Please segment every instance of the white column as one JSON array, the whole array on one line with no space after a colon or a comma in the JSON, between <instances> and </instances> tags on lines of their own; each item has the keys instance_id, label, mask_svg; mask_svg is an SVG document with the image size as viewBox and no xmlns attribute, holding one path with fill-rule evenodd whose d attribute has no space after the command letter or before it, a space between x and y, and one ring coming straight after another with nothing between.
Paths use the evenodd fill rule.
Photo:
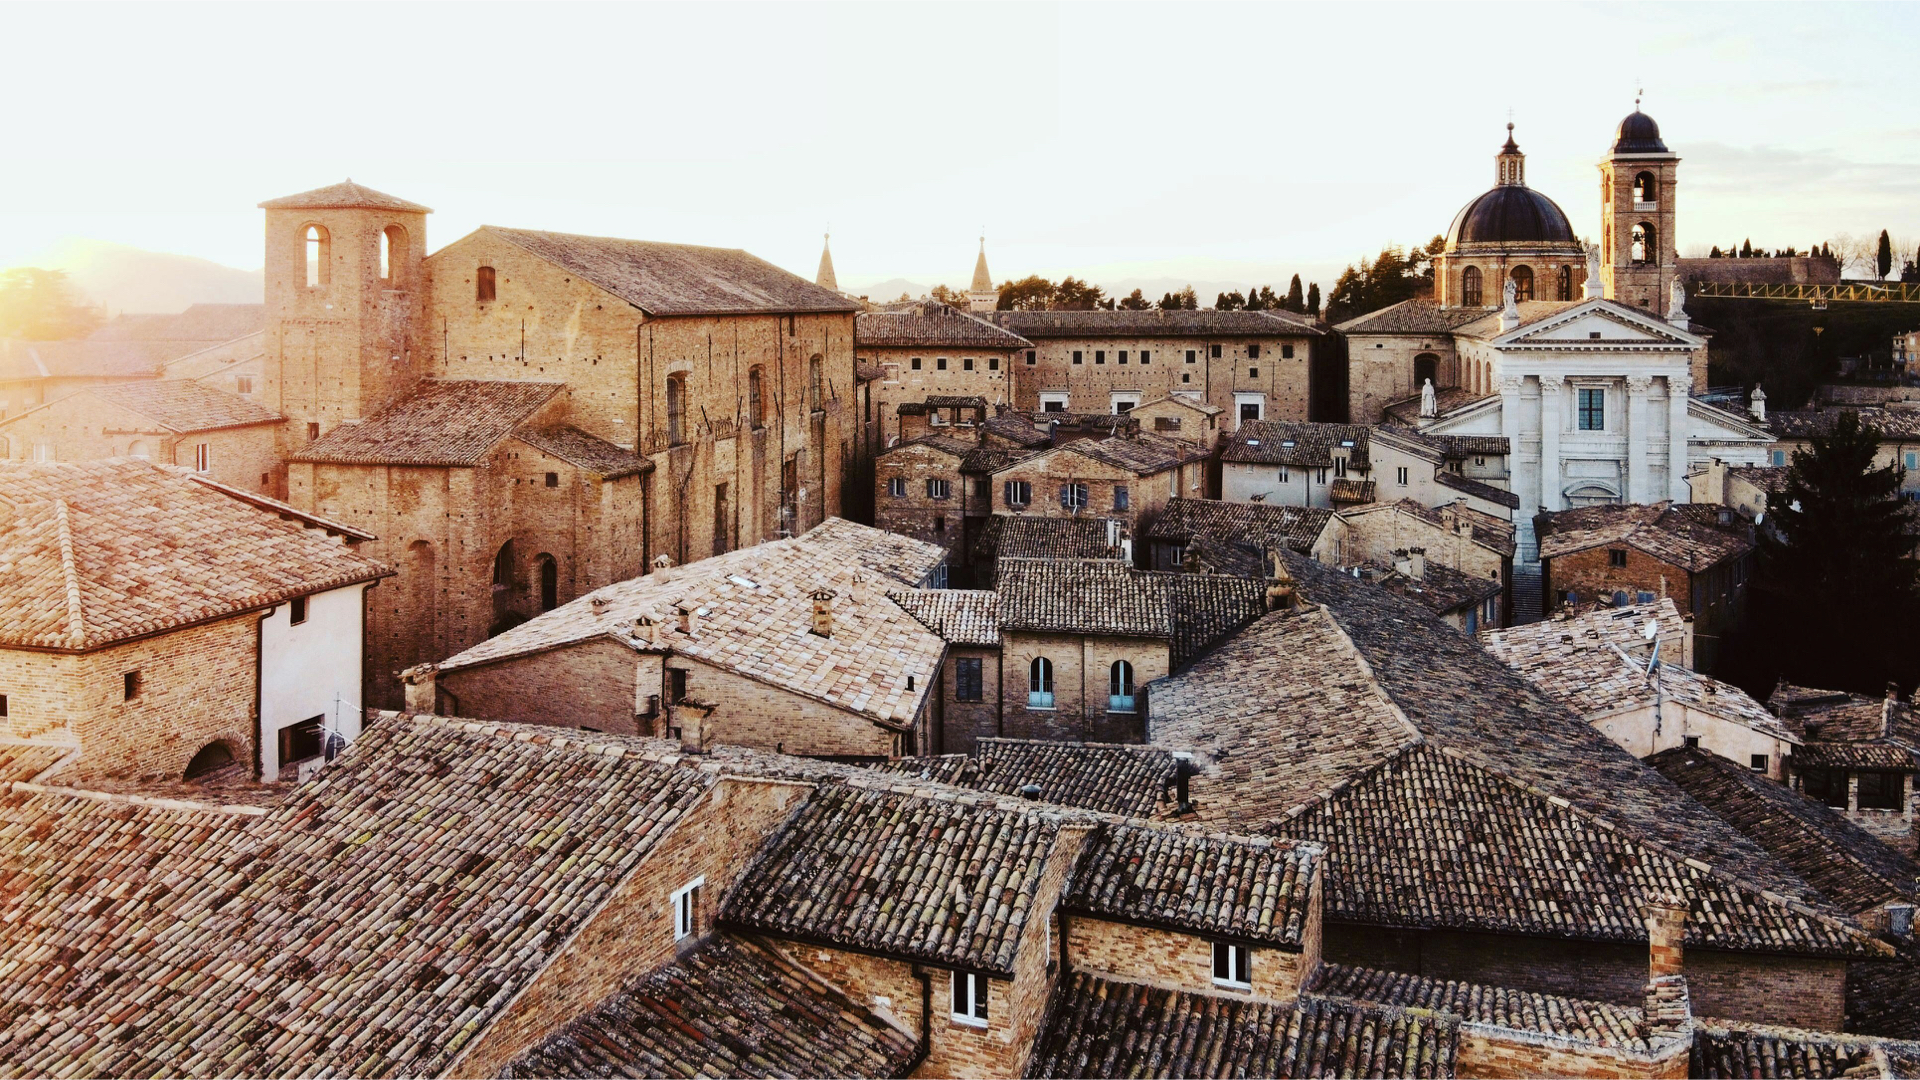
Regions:
<instances>
[{"instance_id":1,"label":"white column","mask_svg":"<svg viewBox=\"0 0 1920 1080\"><path fill-rule=\"evenodd\" d=\"M1648 427L1648 397L1652 384L1652 378L1644 376L1631 376L1626 379L1627 391L1626 429L1628 461L1627 470L1626 501L1630 503L1649 503L1659 501L1659 497L1649 492L1648 450L1651 433Z\"/></svg>"},{"instance_id":2,"label":"white column","mask_svg":"<svg viewBox=\"0 0 1920 1080\"><path fill-rule=\"evenodd\" d=\"M1508 443L1506 462L1509 489L1518 497L1519 505L1514 512L1517 544L1521 550L1515 553L1519 561L1527 561L1533 540L1532 519L1538 508L1536 490L1521 480L1521 420L1523 377L1502 376L1493 381L1502 401L1502 432Z\"/></svg>"},{"instance_id":3,"label":"white column","mask_svg":"<svg viewBox=\"0 0 1920 1080\"><path fill-rule=\"evenodd\" d=\"M1556 511L1562 509L1561 486L1560 434L1564 420L1564 408L1561 400L1564 378L1557 375L1543 375L1539 377L1541 389L1541 429L1540 504L1545 511Z\"/></svg>"},{"instance_id":4,"label":"white column","mask_svg":"<svg viewBox=\"0 0 1920 1080\"><path fill-rule=\"evenodd\" d=\"M1688 445L1689 423L1687 412L1690 389L1690 373L1667 376L1669 416L1668 427L1669 450L1668 496L1677 502L1690 502L1689 488L1685 478L1688 467Z\"/></svg>"}]
</instances>

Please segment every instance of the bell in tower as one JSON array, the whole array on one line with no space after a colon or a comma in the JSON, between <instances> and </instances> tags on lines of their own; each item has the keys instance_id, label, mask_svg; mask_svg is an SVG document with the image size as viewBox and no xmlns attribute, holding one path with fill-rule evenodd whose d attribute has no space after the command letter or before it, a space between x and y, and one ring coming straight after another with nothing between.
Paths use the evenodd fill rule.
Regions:
<instances>
[{"instance_id":1,"label":"bell in tower","mask_svg":"<svg viewBox=\"0 0 1920 1080\"><path fill-rule=\"evenodd\" d=\"M1668 149L1653 118L1640 111L1637 99L1635 111L1620 122L1612 149L1599 166L1602 176L1602 232L1600 250L1603 296L1657 315L1665 311L1673 284L1678 280L1675 198L1679 157Z\"/></svg>"}]
</instances>

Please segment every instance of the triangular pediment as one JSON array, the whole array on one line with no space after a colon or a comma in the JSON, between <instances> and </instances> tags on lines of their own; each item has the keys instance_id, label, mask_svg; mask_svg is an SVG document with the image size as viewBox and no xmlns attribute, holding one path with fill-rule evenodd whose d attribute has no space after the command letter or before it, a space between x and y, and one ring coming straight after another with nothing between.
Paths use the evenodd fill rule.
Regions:
<instances>
[{"instance_id":1,"label":"triangular pediment","mask_svg":"<svg viewBox=\"0 0 1920 1080\"><path fill-rule=\"evenodd\" d=\"M1494 344L1507 347L1587 348L1665 348L1692 349L1704 345L1704 340L1661 319L1613 301L1591 300L1552 313L1494 338Z\"/></svg>"}]
</instances>

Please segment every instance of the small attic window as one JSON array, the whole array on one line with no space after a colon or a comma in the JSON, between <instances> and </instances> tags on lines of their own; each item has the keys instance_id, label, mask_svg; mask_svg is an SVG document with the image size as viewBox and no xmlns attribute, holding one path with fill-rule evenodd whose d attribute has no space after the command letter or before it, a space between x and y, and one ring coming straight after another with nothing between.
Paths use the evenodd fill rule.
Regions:
<instances>
[{"instance_id":1,"label":"small attic window","mask_svg":"<svg viewBox=\"0 0 1920 1080\"><path fill-rule=\"evenodd\" d=\"M1290 439L1288 440L1283 440L1281 444L1284 447L1291 448L1296 446L1296 441Z\"/></svg>"},{"instance_id":2,"label":"small attic window","mask_svg":"<svg viewBox=\"0 0 1920 1080\"><path fill-rule=\"evenodd\" d=\"M733 583L746 588L758 588L757 583L750 579L739 575L728 575L727 580Z\"/></svg>"},{"instance_id":3,"label":"small attic window","mask_svg":"<svg viewBox=\"0 0 1920 1080\"><path fill-rule=\"evenodd\" d=\"M1257 446L1261 445L1261 441L1258 439L1248 439L1245 443L1249 446Z\"/></svg>"},{"instance_id":4,"label":"small attic window","mask_svg":"<svg viewBox=\"0 0 1920 1080\"><path fill-rule=\"evenodd\" d=\"M1354 440L1342 440L1340 444L1343 448L1351 448L1355 446Z\"/></svg>"}]
</instances>

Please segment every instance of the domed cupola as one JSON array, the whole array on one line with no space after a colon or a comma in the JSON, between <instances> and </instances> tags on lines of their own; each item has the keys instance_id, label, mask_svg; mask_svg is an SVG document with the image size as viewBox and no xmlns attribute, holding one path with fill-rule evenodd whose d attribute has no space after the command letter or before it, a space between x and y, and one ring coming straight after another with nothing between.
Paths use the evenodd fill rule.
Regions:
<instances>
[{"instance_id":1,"label":"domed cupola","mask_svg":"<svg viewBox=\"0 0 1920 1080\"><path fill-rule=\"evenodd\" d=\"M1453 220L1446 235L1446 248L1450 253L1468 244L1578 244L1572 226L1563 211L1548 197L1525 186L1525 159L1513 137L1513 124L1508 124L1508 138L1496 158L1496 186L1465 206Z\"/></svg>"},{"instance_id":2,"label":"domed cupola","mask_svg":"<svg viewBox=\"0 0 1920 1080\"><path fill-rule=\"evenodd\" d=\"M1671 152L1661 138L1659 127L1654 119L1640 111L1636 103L1636 110L1620 122L1612 149L1613 154L1666 154Z\"/></svg>"}]
</instances>

